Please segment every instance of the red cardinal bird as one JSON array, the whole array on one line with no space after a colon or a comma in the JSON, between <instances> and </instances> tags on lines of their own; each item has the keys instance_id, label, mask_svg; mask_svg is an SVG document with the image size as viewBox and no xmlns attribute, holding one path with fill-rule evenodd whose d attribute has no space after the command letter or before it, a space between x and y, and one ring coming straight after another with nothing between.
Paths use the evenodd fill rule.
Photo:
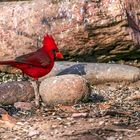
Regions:
<instances>
[{"instance_id":1,"label":"red cardinal bird","mask_svg":"<svg viewBox=\"0 0 140 140\"><path fill-rule=\"evenodd\" d=\"M18 57L14 60L4 61L0 61L0 65L9 65L13 67L15 67L22 70L23 74L25 74L29 76L34 78L37 81L39 80L37 79L43 76L44 76L50 72L54 65L54 59L57 58L61 58L63 57L61 53L59 51L57 45L56 45L54 40L52 36L49 36L48 34L44 36L43 45L43 47L39 49L35 52L29 53ZM35 87L38 88L35 90L36 105L38 106L39 104L39 94L38 96L39 91L39 87ZM38 83L37 84L37 86L39 86ZM36 92L37 89L38 90L37 93Z\"/></svg>"}]
</instances>

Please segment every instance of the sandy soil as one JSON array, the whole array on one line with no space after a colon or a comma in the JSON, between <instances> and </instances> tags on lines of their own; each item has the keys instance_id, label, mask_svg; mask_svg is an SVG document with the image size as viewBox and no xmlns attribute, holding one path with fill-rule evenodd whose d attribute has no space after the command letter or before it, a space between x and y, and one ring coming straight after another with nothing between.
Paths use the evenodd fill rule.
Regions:
<instances>
[{"instance_id":1,"label":"sandy soil","mask_svg":"<svg viewBox=\"0 0 140 140\"><path fill-rule=\"evenodd\" d=\"M11 118L5 119L1 116L0 123L0 140L139 140L140 138L140 81L133 83L108 83L101 85L97 85L92 87L92 95L87 103L80 103L73 106L65 106L59 105L55 107L47 107L42 104L41 108L37 110L23 111L20 110L16 112L13 108L9 109L14 113Z\"/></svg>"}]
</instances>

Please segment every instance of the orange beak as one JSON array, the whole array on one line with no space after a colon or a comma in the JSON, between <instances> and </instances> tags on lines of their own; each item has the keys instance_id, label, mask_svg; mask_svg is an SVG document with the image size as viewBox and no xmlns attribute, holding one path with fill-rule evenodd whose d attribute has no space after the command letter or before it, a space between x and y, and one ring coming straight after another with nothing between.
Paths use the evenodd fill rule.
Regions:
<instances>
[{"instance_id":1,"label":"orange beak","mask_svg":"<svg viewBox=\"0 0 140 140\"><path fill-rule=\"evenodd\" d=\"M56 58L61 59L63 58L63 56L61 52L56 52Z\"/></svg>"}]
</instances>

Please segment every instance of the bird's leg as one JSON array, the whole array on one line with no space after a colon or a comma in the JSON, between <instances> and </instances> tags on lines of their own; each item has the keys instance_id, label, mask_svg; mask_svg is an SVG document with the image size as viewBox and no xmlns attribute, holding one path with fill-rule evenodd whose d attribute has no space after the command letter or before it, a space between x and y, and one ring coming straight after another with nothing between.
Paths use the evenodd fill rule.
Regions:
<instances>
[{"instance_id":1,"label":"bird's leg","mask_svg":"<svg viewBox=\"0 0 140 140\"><path fill-rule=\"evenodd\" d=\"M26 75L26 78L24 73L22 73L22 79L23 81L27 81L29 79Z\"/></svg>"},{"instance_id":2,"label":"bird's leg","mask_svg":"<svg viewBox=\"0 0 140 140\"><path fill-rule=\"evenodd\" d=\"M37 80L33 81L31 81L31 83L34 89L35 97L35 103L36 107L39 107L41 105L39 103L40 99L39 90L39 86L40 82Z\"/></svg>"}]
</instances>

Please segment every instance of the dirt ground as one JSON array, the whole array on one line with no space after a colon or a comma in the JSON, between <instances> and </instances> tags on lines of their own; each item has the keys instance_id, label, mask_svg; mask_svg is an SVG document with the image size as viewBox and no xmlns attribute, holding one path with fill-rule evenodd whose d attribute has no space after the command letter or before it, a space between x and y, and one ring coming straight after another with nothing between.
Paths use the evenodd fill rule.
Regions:
<instances>
[{"instance_id":1,"label":"dirt ground","mask_svg":"<svg viewBox=\"0 0 140 140\"><path fill-rule=\"evenodd\" d=\"M41 108L37 110L23 111L22 110L16 111L11 108L14 113L11 118L5 118L4 120L1 115L0 124L0 140L139 140L140 138L140 81L133 83L107 83L105 84L92 86L92 95L87 103L80 103L73 106L65 106L59 105L55 107L47 107L42 104Z\"/></svg>"}]
</instances>

